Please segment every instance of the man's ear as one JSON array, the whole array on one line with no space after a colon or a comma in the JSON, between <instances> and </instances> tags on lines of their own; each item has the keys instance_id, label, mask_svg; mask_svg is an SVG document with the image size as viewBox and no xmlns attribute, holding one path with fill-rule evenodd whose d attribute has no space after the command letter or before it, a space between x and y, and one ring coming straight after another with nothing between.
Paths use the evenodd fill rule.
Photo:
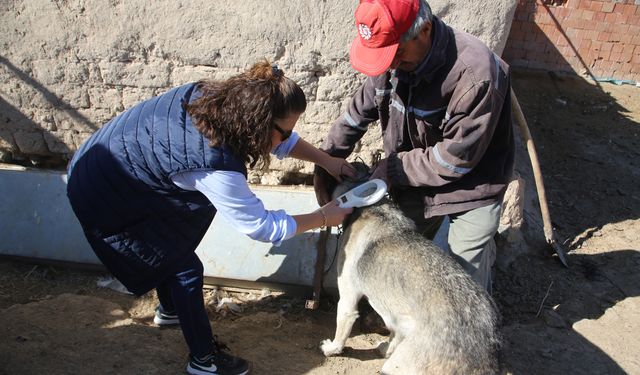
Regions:
<instances>
[{"instance_id":1,"label":"man's ear","mask_svg":"<svg viewBox=\"0 0 640 375\"><path fill-rule=\"evenodd\" d=\"M419 35L422 40L427 40L431 38L432 25L432 21L428 21L430 22L425 23L422 27Z\"/></svg>"}]
</instances>

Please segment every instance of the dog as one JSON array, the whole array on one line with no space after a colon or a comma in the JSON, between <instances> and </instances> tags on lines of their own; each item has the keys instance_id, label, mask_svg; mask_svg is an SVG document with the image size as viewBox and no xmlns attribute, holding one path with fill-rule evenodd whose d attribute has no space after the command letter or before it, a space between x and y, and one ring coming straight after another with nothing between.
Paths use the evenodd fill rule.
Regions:
<instances>
[{"instance_id":1,"label":"dog","mask_svg":"<svg viewBox=\"0 0 640 375\"><path fill-rule=\"evenodd\" d=\"M380 353L387 358L381 370L381 374L430 374L481 375L498 373L497 351L500 341L497 328L499 315L495 304L487 292L477 284L453 258L417 232L413 221L407 218L389 199L385 198L374 205L355 209L351 215L339 242L337 266L339 294L335 338L322 341L320 345L325 357L340 354L358 316L357 304L365 296L372 308L380 315L391 334L389 341L378 346ZM341 183L332 195L336 197L359 184ZM367 167L354 164L360 172Z\"/></svg>"}]
</instances>

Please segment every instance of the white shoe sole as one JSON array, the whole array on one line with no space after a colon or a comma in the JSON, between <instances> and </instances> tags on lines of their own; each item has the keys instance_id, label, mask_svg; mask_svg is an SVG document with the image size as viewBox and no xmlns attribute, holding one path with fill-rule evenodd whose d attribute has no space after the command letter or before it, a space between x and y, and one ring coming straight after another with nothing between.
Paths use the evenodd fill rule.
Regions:
<instances>
[{"instance_id":1,"label":"white shoe sole","mask_svg":"<svg viewBox=\"0 0 640 375\"><path fill-rule=\"evenodd\" d=\"M154 320L153 321L156 325L161 326L177 325L179 324L179 320L178 318L172 319L162 319L157 316L154 316Z\"/></svg>"}]
</instances>

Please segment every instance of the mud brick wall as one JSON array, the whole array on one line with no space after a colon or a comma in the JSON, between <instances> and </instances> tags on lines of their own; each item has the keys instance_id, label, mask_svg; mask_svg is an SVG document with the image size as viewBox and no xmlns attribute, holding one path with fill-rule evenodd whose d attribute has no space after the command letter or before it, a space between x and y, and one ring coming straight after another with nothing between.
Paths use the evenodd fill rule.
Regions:
<instances>
[{"instance_id":1,"label":"mud brick wall","mask_svg":"<svg viewBox=\"0 0 640 375\"><path fill-rule=\"evenodd\" d=\"M599 1L595 0L520 0L518 4L503 56L512 66L574 73L600 79L613 79L640 82L640 0Z\"/></svg>"},{"instance_id":2,"label":"mud brick wall","mask_svg":"<svg viewBox=\"0 0 640 375\"><path fill-rule=\"evenodd\" d=\"M186 3L164 0L150 2L115 0L24 0L0 1L0 145L0 162L62 168L81 143L109 119L140 101L165 91L174 86L204 78L224 79L245 69L257 59L265 57L279 65L285 73L299 83L307 95L308 107L297 128L303 137L316 146L321 144L332 121L339 116L364 77L351 68L348 57L349 46L355 34L353 15L358 0L292 1L287 0L251 1L223 0L193 0ZM450 24L478 36L498 53L503 52L517 0L500 0L487 4L471 0L431 0L433 11ZM250 181L270 184L287 183L284 175L305 175L311 172L311 164L288 159L271 163L272 178ZM366 160L380 147L380 132L372 129L359 144L356 153Z\"/></svg>"}]
</instances>

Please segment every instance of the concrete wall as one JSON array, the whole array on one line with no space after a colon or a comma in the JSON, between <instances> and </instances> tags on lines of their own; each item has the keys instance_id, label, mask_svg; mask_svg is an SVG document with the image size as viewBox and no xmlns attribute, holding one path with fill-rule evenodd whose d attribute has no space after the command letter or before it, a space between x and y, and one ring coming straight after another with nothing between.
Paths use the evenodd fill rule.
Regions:
<instances>
[{"instance_id":1,"label":"concrete wall","mask_svg":"<svg viewBox=\"0 0 640 375\"><path fill-rule=\"evenodd\" d=\"M308 96L309 106L297 129L310 143L320 145L333 119L339 116L345 104L364 77L352 69L348 61L348 48L355 33L353 15L357 0L295 0L249 1L214 0L172 1L71 0L61 1L33 0L0 1L0 161L61 168L81 143L106 121L135 103L180 84L204 78L225 78L243 70L259 58L265 57L279 64L287 74L300 84ZM499 54L504 48L517 0L487 2L463 1L431 1L433 11L454 26L477 35ZM275 184L286 182L287 175L299 176L312 172L309 163L287 161L272 163L272 171L263 176L253 172L250 181L254 183ZM378 131L371 131L357 150L366 161L380 147Z\"/></svg>"},{"instance_id":2,"label":"concrete wall","mask_svg":"<svg viewBox=\"0 0 640 375\"><path fill-rule=\"evenodd\" d=\"M574 73L598 79L612 79L635 83L640 82L640 0L557 0L553 1L531 0L520 0L517 9L504 55L505 59L513 66Z\"/></svg>"}]
</instances>

